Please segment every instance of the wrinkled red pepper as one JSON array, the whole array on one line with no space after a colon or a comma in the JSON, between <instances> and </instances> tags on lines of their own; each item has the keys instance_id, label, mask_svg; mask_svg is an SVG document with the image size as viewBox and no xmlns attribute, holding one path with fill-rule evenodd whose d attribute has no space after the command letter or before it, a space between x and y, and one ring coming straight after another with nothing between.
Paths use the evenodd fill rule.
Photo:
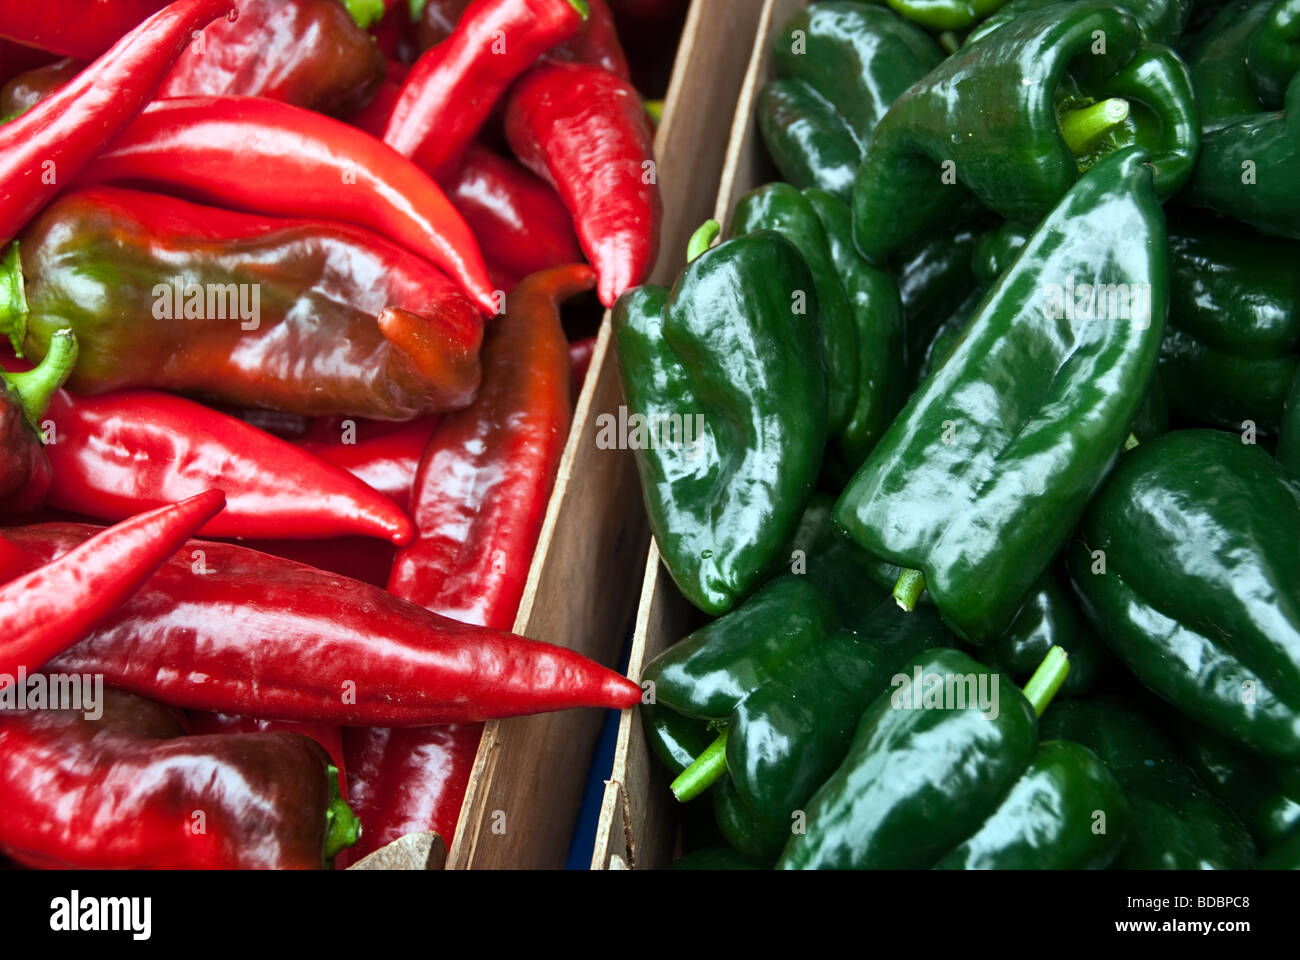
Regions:
<instances>
[{"instance_id":1,"label":"wrinkled red pepper","mask_svg":"<svg viewBox=\"0 0 1300 960\"><path fill-rule=\"evenodd\" d=\"M7 241L97 154L105 142L127 126L153 96L192 32L233 8L229 0L177 0L131 31L63 88L21 116L0 127L0 242ZM25 1L18 6L40 8Z\"/></svg>"},{"instance_id":2,"label":"wrinkled red pepper","mask_svg":"<svg viewBox=\"0 0 1300 960\"><path fill-rule=\"evenodd\" d=\"M5 796L5 815L0 820L0 850L20 863L39 868L121 869L126 868L205 868L318 869L356 838L360 825L338 793L334 770L325 751L310 738L290 732L186 736L180 723L165 707L115 690L104 690L102 717L90 720L80 711L37 709L0 711L0 795Z\"/></svg>"},{"instance_id":3,"label":"wrinkled red pepper","mask_svg":"<svg viewBox=\"0 0 1300 960\"><path fill-rule=\"evenodd\" d=\"M448 196L474 232L488 261L509 275L521 277L545 269L581 261L582 257L570 214L553 188L513 161L475 143L468 148L458 169L444 184Z\"/></svg>"},{"instance_id":4,"label":"wrinkled red pepper","mask_svg":"<svg viewBox=\"0 0 1300 960\"><path fill-rule=\"evenodd\" d=\"M439 187L423 171L361 130L308 110L256 97L197 97L155 102L83 172L82 182L125 182L175 191L216 204L274 216L320 218L343 221L368 228L428 259L455 279L487 316L498 310L483 259L472 232Z\"/></svg>"},{"instance_id":5,"label":"wrinkled red pepper","mask_svg":"<svg viewBox=\"0 0 1300 960\"><path fill-rule=\"evenodd\" d=\"M67 330L56 333L51 341L51 348L39 366L27 372L10 373L0 372L0 517L21 514L42 505L52 482L52 467L38 425L59 387L71 373L77 358L77 342L74 334ZM0 289L4 286L6 272L0 269Z\"/></svg>"},{"instance_id":6,"label":"wrinkled red pepper","mask_svg":"<svg viewBox=\"0 0 1300 960\"><path fill-rule=\"evenodd\" d=\"M653 151L653 131L636 89L610 72L586 65L550 64L532 68L512 89L507 106L506 131L510 146L522 163L554 186L572 215L583 251L597 272L599 300L609 308L623 291L645 280L657 256L662 208Z\"/></svg>"},{"instance_id":7,"label":"wrinkled red pepper","mask_svg":"<svg viewBox=\"0 0 1300 960\"><path fill-rule=\"evenodd\" d=\"M344 537L321 540L249 540L241 542L248 548L382 588L386 583L397 548L389 542L374 538Z\"/></svg>"},{"instance_id":8,"label":"wrinkled red pepper","mask_svg":"<svg viewBox=\"0 0 1300 960\"><path fill-rule=\"evenodd\" d=\"M420 538L397 555L388 587L391 592L456 620L506 630L514 623L569 429L571 366L558 308L561 302L594 286L594 272L583 264L532 274L511 292L505 315L490 326L483 348L484 383L472 407L443 418L421 462L411 507ZM412 831L435 830L450 844L481 733L477 723L396 731L377 729L349 737L357 754L352 775L355 796L361 804L369 832L353 854L359 857Z\"/></svg>"},{"instance_id":9,"label":"wrinkled red pepper","mask_svg":"<svg viewBox=\"0 0 1300 960\"><path fill-rule=\"evenodd\" d=\"M194 532L221 509L225 501L220 491L210 490L175 504L147 511L108 529L89 528L92 535L76 548L0 585L0 622L5 626L0 641L0 675L14 676L20 667L28 671L38 671L47 661L83 638L90 630L115 612ZM10 562L21 559L10 554Z\"/></svg>"},{"instance_id":10,"label":"wrinkled red pepper","mask_svg":"<svg viewBox=\"0 0 1300 960\"><path fill-rule=\"evenodd\" d=\"M0 282L0 330L36 358L43 355L53 331L70 326L79 336L79 357L68 388L88 394L143 387L201 394L226 402L318 415L334 413L401 420L467 405L477 390L482 323L471 302L429 262L359 227L325 220L280 220L198 205L171 197L102 186L64 194L29 225L18 243L22 281Z\"/></svg>"},{"instance_id":11,"label":"wrinkled red pepper","mask_svg":"<svg viewBox=\"0 0 1300 960\"><path fill-rule=\"evenodd\" d=\"M226 493L226 507L198 532L209 537L316 539L354 534L379 537L400 545L410 541L413 527L403 511L344 469L322 461L308 451L201 404L158 391L129 390L93 397L57 392L45 417L53 426L56 441L46 446L54 475L46 501L52 507L99 520L116 521L137 512L214 488Z\"/></svg>"},{"instance_id":12,"label":"wrinkled red pepper","mask_svg":"<svg viewBox=\"0 0 1300 960\"><path fill-rule=\"evenodd\" d=\"M384 75L384 58L375 42L361 29L339 0L235 0L239 15L237 21L212 23L178 60L159 91L159 98L207 95L241 95L266 97L327 113L344 113L361 108L374 95Z\"/></svg>"},{"instance_id":13,"label":"wrinkled red pepper","mask_svg":"<svg viewBox=\"0 0 1300 960\"><path fill-rule=\"evenodd\" d=\"M585 0L474 0L464 13L450 37L421 56L408 75L383 137L384 141L438 178L450 174L509 84L551 47L576 35L586 16Z\"/></svg>"},{"instance_id":14,"label":"wrinkled red pepper","mask_svg":"<svg viewBox=\"0 0 1300 960\"><path fill-rule=\"evenodd\" d=\"M639 700L640 688L623 676L565 648L450 620L372 586L228 543L192 539L129 600L82 641L53 661L50 670L103 675L105 683L184 708L288 720L320 720L343 725L411 726L478 720L583 706L624 708ZM49 562L88 539L98 528L72 523L50 523L0 529L0 539L17 548L33 567Z\"/></svg>"},{"instance_id":15,"label":"wrinkled red pepper","mask_svg":"<svg viewBox=\"0 0 1300 960\"><path fill-rule=\"evenodd\" d=\"M97 57L151 15L167 4L167 0L116 0L77 4L73 11L69 4L40 0L0 0L0 35L17 42L62 55L88 60Z\"/></svg>"},{"instance_id":16,"label":"wrinkled red pepper","mask_svg":"<svg viewBox=\"0 0 1300 960\"><path fill-rule=\"evenodd\" d=\"M629 78L628 64L618 37L613 15L605 0L587 0L588 16L575 36L551 48L545 55L548 59L592 64L615 73L625 79ZM416 32L417 45L422 52L449 38L471 0L429 0L425 3Z\"/></svg>"}]
</instances>

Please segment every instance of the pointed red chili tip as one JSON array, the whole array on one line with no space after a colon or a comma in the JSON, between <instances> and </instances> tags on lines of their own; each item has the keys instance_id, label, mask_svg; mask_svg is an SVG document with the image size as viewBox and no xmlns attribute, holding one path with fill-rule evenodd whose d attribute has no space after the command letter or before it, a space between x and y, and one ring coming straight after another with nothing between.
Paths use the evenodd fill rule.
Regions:
<instances>
[{"instance_id":1,"label":"pointed red chili tip","mask_svg":"<svg viewBox=\"0 0 1300 960\"><path fill-rule=\"evenodd\" d=\"M627 677L611 672L603 684L603 693L608 706L620 709L628 709L640 702L642 694L642 688Z\"/></svg>"}]
</instances>

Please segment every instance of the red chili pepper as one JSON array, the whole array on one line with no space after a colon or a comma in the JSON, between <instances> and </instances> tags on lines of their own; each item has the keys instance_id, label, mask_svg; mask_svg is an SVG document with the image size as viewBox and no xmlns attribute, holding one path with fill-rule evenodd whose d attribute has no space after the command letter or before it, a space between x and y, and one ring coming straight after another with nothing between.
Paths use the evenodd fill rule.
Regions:
<instances>
[{"instance_id":1,"label":"red chili pepper","mask_svg":"<svg viewBox=\"0 0 1300 960\"><path fill-rule=\"evenodd\" d=\"M375 587L224 542L192 540L165 564L137 593L82 641L52 662L50 670L104 675L104 683L184 708L288 720L318 720L353 726L410 726L479 720L582 706L625 708L639 700L639 686L572 650L441 617ZM97 529L82 524L54 523L0 529L0 538L17 546L34 566L51 561L89 538Z\"/></svg>"},{"instance_id":2,"label":"red chili pepper","mask_svg":"<svg viewBox=\"0 0 1300 960\"><path fill-rule=\"evenodd\" d=\"M27 372L11 373L0 372L0 516L18 515L40 506L46 498L52 479L52 468L42 440L36 428L58 388L72 372L77 356L77 342L71 329L54 334L49 351L39 366Z\"/></svg>"},{"instance_id":3,"label":"red chili pepper","mask_svg":"<svg viewBox=\"0 0 1300 960\"><path fill-rule=\"evenodd\" d=\"M21 74L31 71L58 59L54 54L31 47L15 43L0 37L0 82L8 82Z\"/></svg>"},{"instance_id":4,"label":"red chili pepper","mask_svg":"<svg viewBox=\"0 0 1300 960\"><path fill-rule=\"evenodd\" d=\"M0 643L0 675L14 675L20 667L31 672L87 635L92 628L107 619L200 527L223 507L225 497L214 489L175 504L147 511L106 530L87 527L88 539L57 558L42 556L39 567L0 586L0 623L6 625Z\"/></svg>"},{"instance_id":5,"label":"red chili pepper","mask_svg":"<svg viewBox=\"0 0 1300 960\"><path fill-rule=\"evenodd\" d=\"M390 542L373 538L345 537L322 540L244 540L241 544L251 549L379 587L385 587L397 548Z\"/></svg>"},{"instance_id":6,"label":"red chili pepper","mask_svg":"<svg viewBox=\"0 0 1300 960\"><path fill-rule=\"evenodd\" d=\"M355 534L384 538L400 545L411 541L412 525L402 510L342 468L325 462L305 450L201 404L162 392L130 389L92 398L58 391L45 418L53 424L54 440L46 446L54 474L46 501L51 507L110 522L209 489L222 489L227 506L198 532L208 537L287 538L313 539Z\"/></svg>"},{"instance_id":7,"label":"red chili pepper","mask_svg":"<svg viewBox=\"0 0 1300 960\"><path fill-rule=\"evenodd\" d=\"M481 737L481 723L409 728L345 728L343 735L345 755L349 764L348 776L350 804L366 829L356 845L341 853L334 862L341 869L391 842L412 832L435 831L450 846Z\"/></svg>"},{"instance_id":8,"label":"red chili pepper","mask_svg":"<svg viewBox=\"0 0 1300 960\"><path fill-rule=\"evenodd\" d=\"M573 383L573 391L575 396L580 392L584 383L594 351L596 340L595 335L571 343L569 349Z\"/></svg>"},{"instance_id":9,"label":"red chili pepper","mask_svg":"<svg viewBox=\"0 0 1300 960\"><path fill-rule=\"evenodd\" d=\"M437 414L415 420L383 435L349 443L341 441L338 436L328 440L317 438L300 440L298 446L322 460L345 470L391 500L404 510L407 506L418 465L429 440L440 420Z\"/></svg>"},{"instance_id":10,"label":"red chili pepper","mask_svg":"<svg viewBox=\"0 0 1300 960\"><path fill-rule=\"evenodd\" d=\"M338 221L274 219L193 204L173 197L102 187L66 193L32 222L18 240L21 272L0 280L0 330L36 357L43 356L52 333L69 326L78 334L80 354L68 388L87 395L141 387L200 394L227 402L317 415L334 413L402 420L468 405L478 386L482 322L472 303L433 264L365 230Z\"/></svg>"},{"instance_id":11,"label":"red chili pepper","mask_svg":"<svg viewBox=\"0 0 1300 960\"><path fill-rule=\"evenodd\" d=\"M5 815L0 820L0 850L21 863L40 868L222 868L317 869L358 837L359 824L339 794L334 769L321 746L301 734L281 732L188 737L166 708L117 691L104 690L102 717L91 719L75 710L0 710L0 795L5 796Z\"/></svg>"},{"instance_id":12,"label":"red chili pepper","mask_svg":"<svg viewBox=\"0 0 1300 960\"><path fill-rule=\"evenodd\" d=\"M69 58L64 58L20 74L7 82L0 92L0 118L14 118L29 110L39 102L70 82L84 66L83 62Z\"/></svg>"},{"instance_id":13,"label":"red chili pepper","mask_svg":"<svg viewBox=\"0 0 1300 960\"><path fill-rule=\"evenodd\" d=\"M417 475L411 508L417 539L397 555L389 582L389 591L453 619L508 630L514 620L571 420L571 373L567 342L559 317L559 303L594 286L595 278L589 266L577 265L553 269L527 277L510 294L505 315L489 326L482 352L484 375L478 396L470 407L445 416L430 441Z\"/></svg>"},{"instance_id":14,"label":"red chili pepper","mask_svg":"<svg viewBox=\"0 0 1300 960\"><path fill-rule=\"evenodd\" d=\"M437 177L450 174L509 84L551 47L576 35L587 14L584 0L473 0L448 39L422 55L409 74L384 135L384 141Z\"/></svg>"},{"instance_id":15,"label":"red chili pepper","mask_svg":"<svg viewBox=\"0 0 1300 960\"><path fill-rule=\"evenodd\" d=\"M122 181L171 189L216 204L276 216L325 218L364 226L425 257L454 278L488 316L496 313L497 307L480 250L471 231L438 186L422 170L361 130L308 110L256 97L197 97L155 102L83 172L82 182Z\"/></svg>"},{"instance_id":16,"label":"red chili pepper","mask_svg":"<svg viewBox=\"0 0 1300 960\"><path fill-rule=\"evenodd\" d=\"M388 60L386 76L374 98L364 107L344 118L346 122L381 140L400 93L402 83L409 68L396 61Z\"/></svg>"},{"instance_id":17,"label":"red chili pepper","mask_svg":"<svg viewBox=\"0 0 1300 960\"><path fill-rule=\"evenodd\" d=\"M339 0L236 0L238 21L212 23L179 59L159 91L159 98L207 95L241 95L265 97L328 113L343 113L361 108L374 94L384 75L384 57L373 40L356 22Z\"/></svg>"},{"instance_id":18,"label":"red chili pepper","mask_svg":"<svg viewBox=\"0 0 1300 960\"><path fill-rule=\"evenodd\" d=\"M232 7L229 0L177 0L134 29L63 88L15 120L0 126L0 241L9 239L101 150L105 140L121 132L152 97L194 29L200 28ZM23 0L18 7L47 8Z\"/></svg>"},{"instance_id":19,"label":"red chili pepper","mask_svg":"<svg viewBox=\"0 0 1300 960\"><path fill-rule=\"evenodd\" d=\"M541 270L582 261L570 214L552 187L512 160L498 155L483 146L475 144L468 148L458 169L444 184L449 197L475 234L488 261L508 274L521 277Z\"/></svg>"},{"instance_id":20,"label":"red chili pepper","mask_svg":"<svg viewBox=\"0 0 1300 960\"><path fill-rule=\"evenodd\" d=\"M532 68L512 89L507 106L506 129L510 146L522 163L555 186L573 218L581 246L597 273L600 301L609 308L623 291L645 280L657 255L662 204L653 157L653 130L636 90L612 73L594 67L570 64L551 64Z\"/></svg>"},{"instance_id":21,"label":"red chili pepper","mask_svg":"<svg viewBox=\"0 0 1300 960\"><path fill-rule=\"evenodd\" d=\"M14 41L62 55L88 60L97 57L145 19L167 4L167 0L114 0L73 5L45 0L0 0L0 35Z\"/></svg>"},{"instance_id":22,"label":"red chili pepper","mask_svg":"<svg viewBox=\"0 0 1300 960\"><path fill-rule=\"evenodd\" d=\"M345 800L348 796L346 769L344 757L342 730L339 726L322 723L267 720L203 711L190 711L187 715L190 733L197 735L264 733L280 731L301 734L308 737L325 749L338 772L339 792Z\"/></svg>"},{"instance_id":23,"label":"red chili pepper","mask_svg":"<svg viewBox=\"0 0 1300 960\"><path fill-rule=\"evenodd\" d=\"M515 619L571 420L569 356L559 313L560 302L595 286L591 268L578 264L531 275L510 293L506 314L490 326L483 348L484 381L472 407L445 417L428 445L418 474L412 508L420 538L398 554L389 583L390 592L460 621L508 630ZM349 739L359 753L351 777L369 834L353 855L361 856L409 832L433 829L450 843L482 729L477 723L389 732L380 728Z\"/></svg>"},{"instance_id":24,"label":"red chili pepper","mask_svg":"<svg viewBox=\"0 0 1300 960\"><path fill-rule=\"evenodd\" d=\"M589 10L587 18L574 37L551 48L545 55L549 59L592 64L615 73L625 79L629 78L628 64L618 37L613 15L605 0L586 0ZM419 49L425 51L448 38L472 0L427 0L415 32Z\"/></svg>"}]
</instances>

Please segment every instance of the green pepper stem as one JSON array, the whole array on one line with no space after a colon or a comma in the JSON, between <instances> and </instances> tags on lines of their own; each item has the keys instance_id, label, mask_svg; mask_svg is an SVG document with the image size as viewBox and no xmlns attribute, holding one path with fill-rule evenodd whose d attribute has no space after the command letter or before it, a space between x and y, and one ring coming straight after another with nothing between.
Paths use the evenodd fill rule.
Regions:
<instances>
[{"instance_id":1,"label":"green pepper stem","mask_svg":"<svg viewBox=\"0 0 1300 960\"><path fill-rule=\"evenodd\" d=\"M960 48L961 44L960 40L956 32L949 30L945 30L939 34L937 39L940 46L947 54L952 55Z\"/></svg>"},{"instance_id":2,"label":"green pepper stem","mask_svg":"<svg viewBox=\"0 0 1300 960\"><path fill-rule=\"evenodd\" d=\"M1023 689L1024 695L1033 707L1037 715L1041 716L1067 677L1069 670L1068 655L1062 647L1053 645Z\"/></svg>"},{"instance_id":3,"label":"green pepper stem","mask_svg":"<svg viewBox=\"0 0 1300 960\"><path fill-rule=\"evenodd\" d=\"M1126 100L1119 98L1111 98L1083 107L1066 111L1059 119L1060 133L1070 151L1077 157L1086 155L1107 134L1124 122L1129 117L1130 107Z\"/></svg>"},{"instance_id":4,"label":"green pepper stem","mask_svg":"<svg viewBox=\"0 0 1300 960\"><path fill-rule=\"evenodd\" d=\"M23 357L22 345L26 335L28 308L25 294L18 241L14 240L0 262L0 332L8 337L17 356Z\"/></svg>"},{"instance_id":5,"label":"green pepper stem","mask_svg":"<svg viewBox=\"0 0 1300 960\"><path fill-rule=\"evenodd\" d=\"M54 394L68 378L74 369L78 354L77 340L72 328L64 328L55 332L51 338L46 354L37 366L28 371L13 373L0 371L0 378L17 397L29 422L34 425L44 414Z\"/></svg>"},{"instance_id":6,"label":"green pepper stem","mask_svg":"<svg viewBox=\"0 0 1300 960\"><path fill-rule=\"evenodd\" d=\"M590 7L587 0L569 0L570 5L578 12L584 21L588 20L590 15Z\"/></svg>"},{"instance_id":7,"label":"green pepper stem","mask_svg":"<svg viewBox=\"0 0 1300 960\"><path fill-rule=\"evenodd\" d=\"M661 124L665 102L662 98L655 100L644 100L644 106L646 111L651 117L656 125Z\"/></svg>"},{"instance_id":8,"label":"green pepper stem","mask_svg":"<svg viewBox=\"0 0 1300 960\"><path fill-rule=\"evenodd\" d=\"M893 590L893 597L900 608L909 613L914 610L921 595L925 589L925 580L922 572L914 569L905 569L900 573Z\"/></svg>"},{"instance_id":9,"label":"green pepper stem","mask_svg":"<svg viewBox=\"0 0 1300 960\"><path fill-rule=\"evenodd\" d=\"M681 802L688 802L706 790L722 777L726 770L726 757L727 731L725 730L671 783L670 788L677 799Z\"/></svg>"},{"instance_id":10,"label":"green pepper stem","mask_svg":"<svg viewBox=\"0 0 1300 960\"><path fill-rule=\"evenodd\" d=\"M339 770L331 763L327 769L330 786L331 799L326 811L326 828L322 851L325 863L329 864L339 852L355 844L360 839L362 830L360 821L342 797L339 788Z\"/></svg>"},{"instance_id":11,"label":"green pepper stem","mask_svg":"<svg viewBox=\"0 0 1300 960\"><path fill-rule=\"evenodd\" d=\"M1134 433L1130 432L1123 446L1124 451L1130 450L1140 445L1140 442Z\"/></svg>"},{"instance_id":12,"label":"green pepper stem","mask_svg":"<svg viewBox=\"0 0 1300 960\"><path fill-rule=\"evenodd\" d=\"M383 0L343 0L344 5L354 20L361 29L366 30L376 21L382 18L385 11Z\"/></svg>"},{"instance_id":13,"label":"green pepper stem","mask_svg":"<svg viewBox=\"0 0 1300 960\"><path fill-rule=\"evenodd\" d=\"M687 251L687 261L692 262L710 248L720 232L721 228L719 222L713 219L709 219L702 224L692 235L688 242Z\"/></svg>"}]
</instances>

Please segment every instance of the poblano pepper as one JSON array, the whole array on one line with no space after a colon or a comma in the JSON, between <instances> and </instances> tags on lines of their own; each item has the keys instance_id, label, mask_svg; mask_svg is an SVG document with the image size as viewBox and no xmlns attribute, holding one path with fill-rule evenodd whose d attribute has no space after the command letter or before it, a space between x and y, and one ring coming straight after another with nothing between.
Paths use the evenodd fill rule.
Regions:
<instances>
[{"instance_id":1,"label":"poblano pepper","mask_svg":"<svg viewBox=\"0 0 1300 960\"><path fill-rule=\"evenodd\" d=\"M878 122L897 96L939 64L944 54L928 35L884 8L855 0L829 0L808 5L791 19L773 41L772 78L759 93L757 108L760 133L784 179L798 188L819 187L847 202L851 196L853 179Z\"/></svg>"},{"instance_id":2,"label":"poblano pepper","mask_svg":"<svg viewBox=\"0 0 1300 960\"><path fill-rule=\"evenodd\" d=\"M670 290L649 285L632 289L618 299L613 316L615 345L629 408L656 437L637 438L637 461L651 527L668 570L685 597L706 613L722 615L764 581L813 491L827 438L827 393L814 280L796 247L778 234L762 231L727 241L692 261Z\"/></svg>"},{"instance_id":3,"label":"poblano pepper","mask_svg":"<svg viewBox=\"0 0 1300 960\"><path fill-rule=\"evenodd\" d=\"M1042 223L984 301L950 359L916 391L837 502L835 521L849 536L876 558L924 573L924 582L946 622L968 641L986 644L1004 632L1042 571L1062 545L1118 453L1142 402L1156 359L1166 308L1167 273L1164 220L1142 152L1128 149L1096 164Z\"/></svg>"},{"instance_id":4,"label":"poblano pepper","mask_svg":"<svg viewBox=\"0 0 1300 960\"><path fill-rule=\"evenodd\" d=\"M1185 715L1244 747L1292 762L1300 759L1300 551L1300 482L1256 445L1243 443L1241 436L1207 430L1180 430L1142 444L1125 455L1089 507L1069 551L1070 577L1089 619L1111 649L1145 685Z\"/></svg>"},{"instance_id":5,"label":"poblano pepper","mask_svg":"<svg viewBox=\"0 0 1300 960\"><path fill-rule=\"evenodd\" d=\"M1293 378L1285 406L1276 453L1277 459L1295 475L1300 477L1300 369Z\"/></svg>"},{"instance_id":6,"label":"poblano pepper","mask_svg":"<svg viewBox=\"0 0 1300 960\"><path fill-rule=\"evenodd\" d=\"M1036 221L1047 213L1091 165L1125 146L1140 145L1150 156L1157 193L1164 198L1176 192L1192 173L1199 143L1199 130L1187 68L1170 48L1143 42L1141 29L1132 15L1104 0L1080 0L1031 11L955 53L897 99L880 124L855 181L853 207L855 244L866 258L876 263L951 215L968 191L1007 219ZM1098 30L1104 38L1104 53L1098 46Z\"/></svg>"},{"instance_id":7,"label":"poblano pepper","mask_svg":"<svg viewBox=\"0 0 1300 960\"><path fill-rule=\"evenodd\" d=\"M900 671L907 681L880 695L863 714L847 758L808 803L806 829L790 837L777 866L785 869L832 868L1081 868L1106 866L1118 851L1126 829L1127 803L1118 785L1094 754L1074 744L1039 744L1036 717L1055 692L1069 665L1059 649L1046 659L1022 695L1009 680L954 649L936 649L916 657ZM1102 830L1097 830L1098 810L1105 815Z\"/></svg>"},{"instance_id":8,"label":"poblano pepper","mask_svg":"<svg viewBox=\"0 0 1300 960\"><path fill-rule=\"evenodd\" d=\"M1181 759L1174 743L1142 714L1122 702L1110 699L1066 700L1054 703L1040 719L1040 736L1070 740L1090 748L1110 770L1126 794L1131 814L1131 830L1115 866L1124 869L1237 869L1251 866L1255 853L1247 830L1230 810L1207 791Z\"/></svg>"},{"instance_id":9,"label":"poblano pepper","mask_svg":"<svg viewBox=\"0 0 1300 960\"><path fill-rule=\"evenodd\" d=\"M1133 15L1141 27L1146 41L1170 45L1181 34L1190 14L1192 5L1191 0L1125 0L1120 6ZM1062 0L1010 0L985 19L967 36L965 43L970 43L986 35L1026 13L1048 6Z\"/></svg>"}]
</instances>

